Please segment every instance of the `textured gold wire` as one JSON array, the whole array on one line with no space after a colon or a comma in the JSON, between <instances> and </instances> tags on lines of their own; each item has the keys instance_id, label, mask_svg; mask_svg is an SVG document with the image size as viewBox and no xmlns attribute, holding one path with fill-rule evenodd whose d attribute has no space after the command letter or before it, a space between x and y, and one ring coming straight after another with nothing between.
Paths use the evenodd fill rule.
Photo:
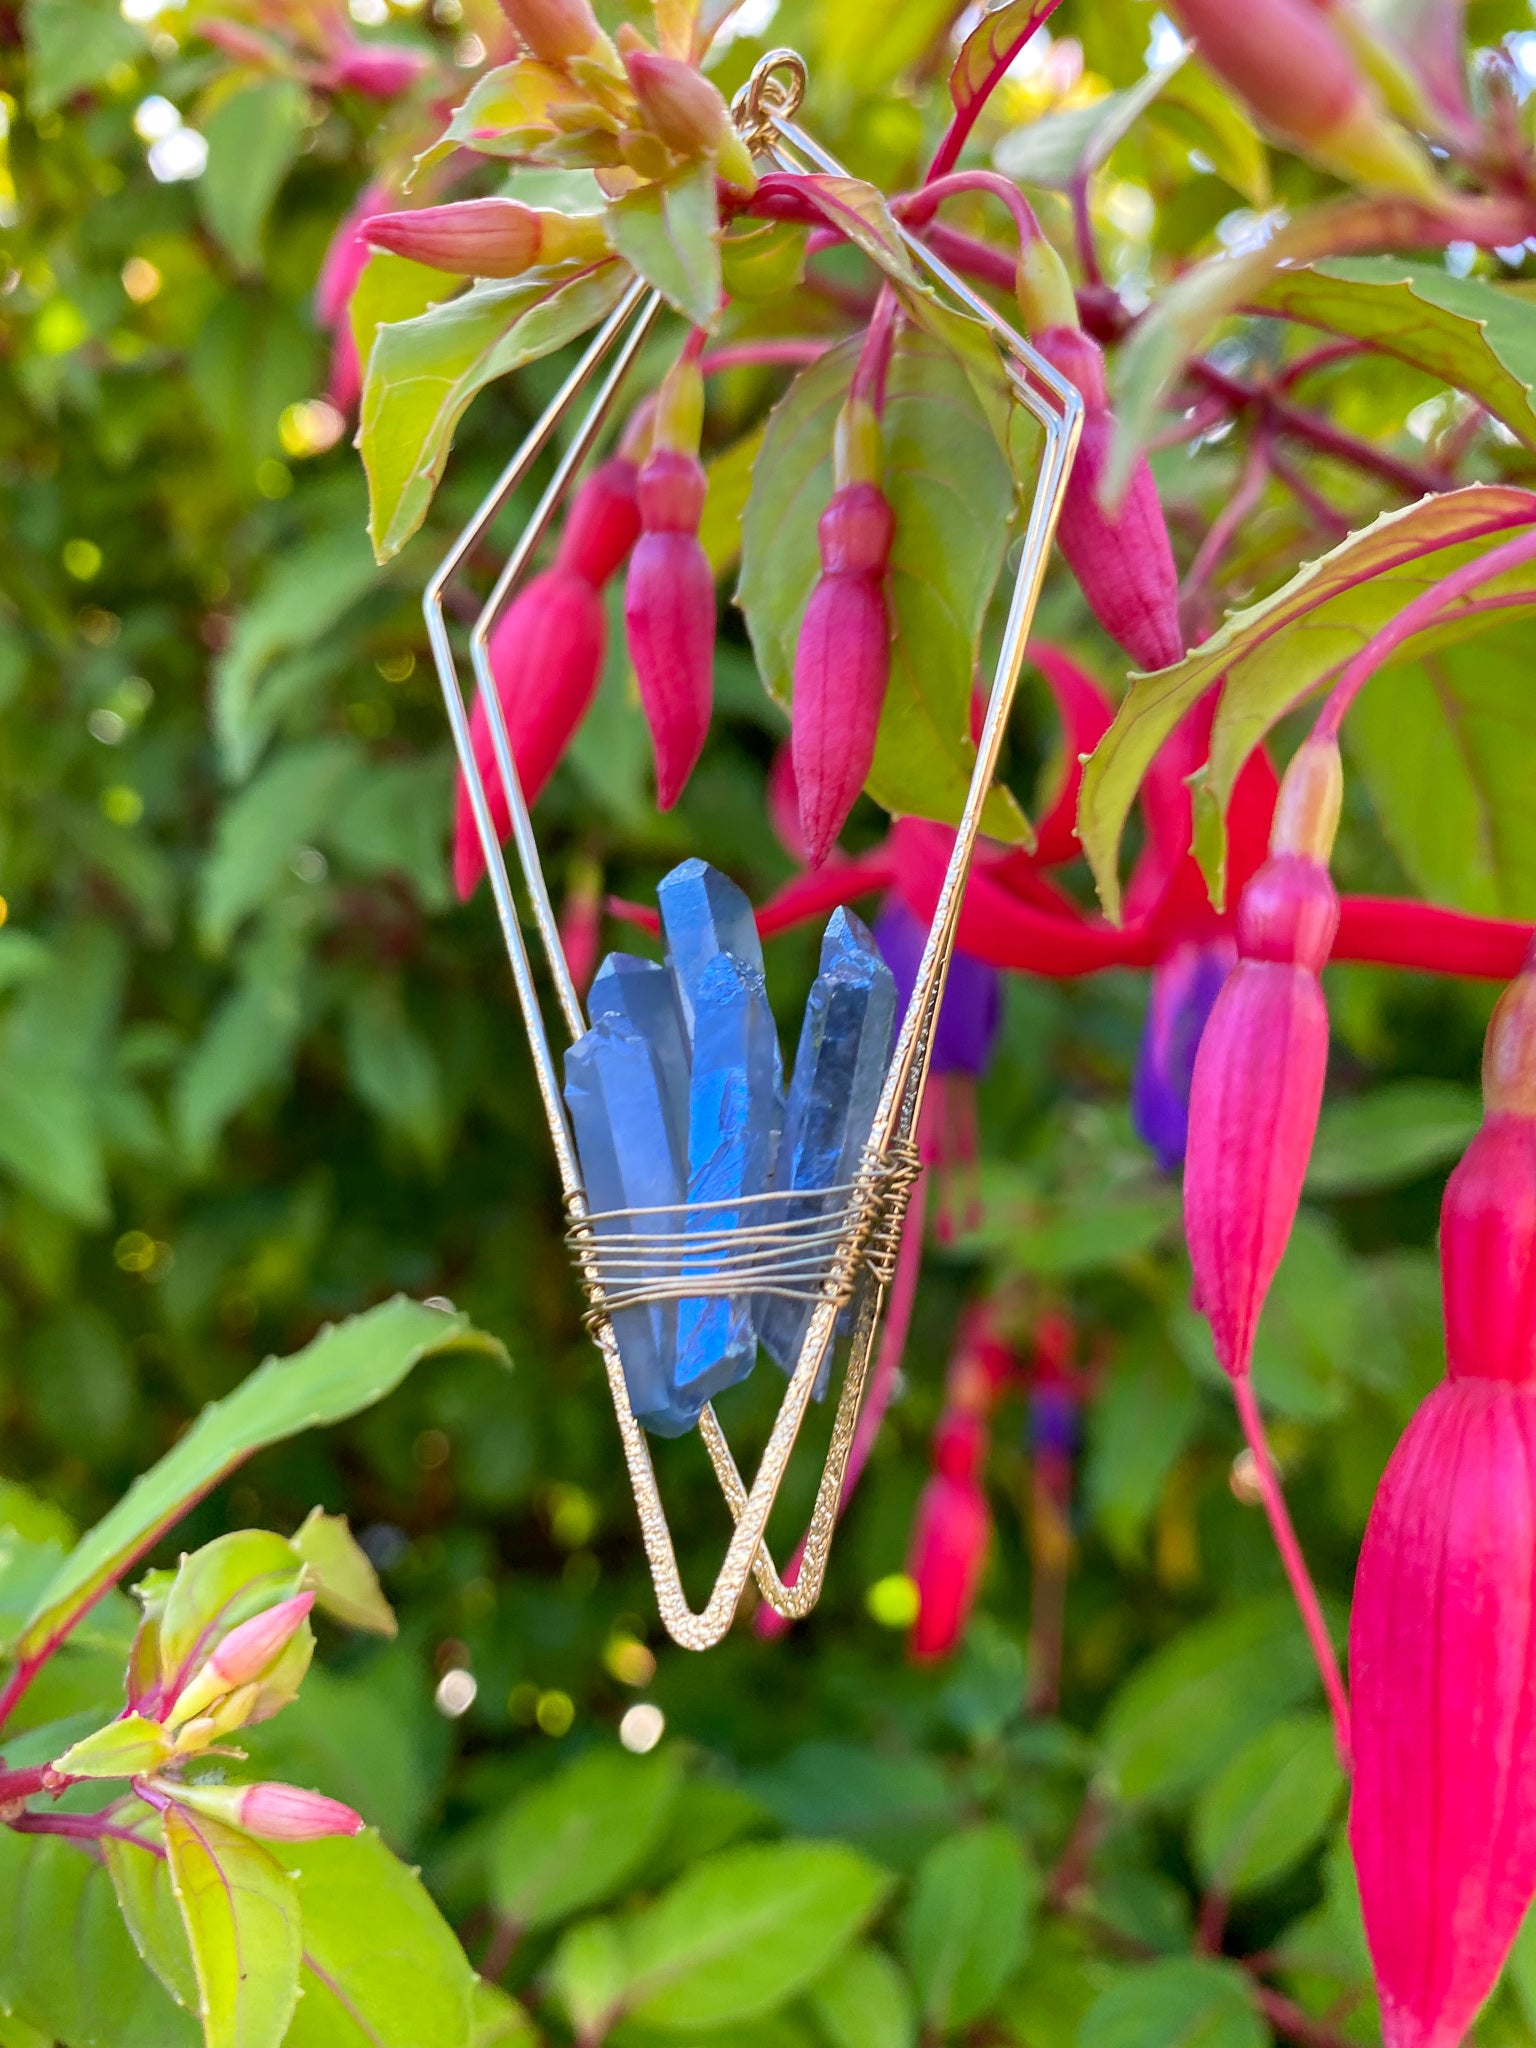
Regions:
<instances>
[{"instance_id":1,"label":"textured gold wire","mask_svg":"<svg viewBox=\"0 0 1536 2048\"><path fill-rule=\"evenodd\" d=\"M1012 394L1044 429L1044 452L1022 539L1020 560L970 785L910 1002L899 1030L864 1159L829 1244L815 1243L825 1269L819 1286L789 1293L817 1304L750 1487L746 1486L713 1407L705 1406L698 1427L735 1523L713 1587L702 1609L688 1603L646 1435L633 1413L612 1326L612 1312L639 1297L608 1284L631 1276L604 1270L621 1239L600 1235L601 1224L621 1219L590 1213L512 882L471 743L469 715L443 610L443 592L606 364L609 368L470 631L470 663L483 702L528 904L570 1039L587 1027L567 961L489 663L488 634L617 403L624 382L663 308L660 295L633 281L429 581L423 602L429 637L523 1017L567 1209L569 1244L588 1299L587 1323L602 1354L663 1625L683 1648L707 1649L729 1630L749 1575L775 1610L794 1619L811 1611L823 1582L874 1340L919 1162L914 1140L935 1024L986 794L991 785L1082 419L1080 395L989 305L908 231L898 227L908 254L945 296L991 332ZM765 1544L768 1521L839 1318L855 1303L853 1334L800 1569L793 1586L784 1585ZM732 110L748 146L781 169L849 175L794 122L805 89L805 66L794 51L774 50L758 62ZM682 1275L646 1300L700 1294L707 1275ZM738 1242L738 1256L754 1257L751 1224ZM674 1256L680 1241L653 1232Z\"/></svg>"}]
</instances>

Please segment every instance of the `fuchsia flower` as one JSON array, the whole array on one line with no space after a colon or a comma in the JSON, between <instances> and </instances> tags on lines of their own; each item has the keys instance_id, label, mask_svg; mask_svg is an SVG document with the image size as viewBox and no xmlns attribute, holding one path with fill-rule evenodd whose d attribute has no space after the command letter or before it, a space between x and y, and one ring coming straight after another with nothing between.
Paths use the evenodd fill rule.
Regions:
<instances>
[{"instance_id":1,"label":"fuchsia flower","mask_svg":"<svg viewBox=\"0 0 1536 2048\"><path fill-rule=\"evenodd\" d=\"M606 642L606 616L599 588L612 576L633 543L639 527L635 465L621 454L598 465L577 489L553 566L531 579L492 628L487 650L524 799L530 805L537 799L590 707L601 674ZM475 759L488 793L496 836L504 840L510 828L510 809L497 767L487 707L478 697L470 717ZM483 870L484 858L466 786L461 775L456 796L453 863L456 890L466 900Z\"/></svg>"},{"instance_id":2,"label":"fuchsia flower","mask_svg":"<svg viewBox=\"0 0 1536 2048\"><path fill-rule=\"evenodd\" d=\"M1441 1243L1448 1377L1418 1409L1384 1474L1361 1551L1351 1623L1350 1652L1356 1768L1349 1828L1389 2048L1455 2048L1493 1984L1536 1888L1536 954L1534 950L1490 1022L1484 1061L1485 1122L1447 1184L1442 1213Z\"/></svg>"},{"instance_id":3,"label":"fuchsia flower","mask_svg":"<svg viewBox=\"0 0 1536 2048\"><path fill-rule=\"evenodd\" d=\"M981 1416L969 1413L948 1413L941 1421L934 1437L933 1470L920 1496L906 1570L918 1588L919 1606L909 1639L909 1651L914 1662L935 1662L957 1648L979 1591L991 1535L990 1509L979 1476L985 1461L987 1429Z\"/></svg>"},{"instance_id":4,"label":"fuchsia flower","mask_svg":"<svg viewBox=\"0 0 1536 2048\"><path fill-rule=\"evenodd\" d=\"M707 486L697 451L703 407L702 381L696 361L685 356L670 371L656 402L653 450L641 468L638 481L641 533L630 562L625 597L626 634L655 751L658 807L664 811L675 805L701 753L708 730L712 705L716 604L713 574L697 534Z\"/></svg>"}]
</instances>

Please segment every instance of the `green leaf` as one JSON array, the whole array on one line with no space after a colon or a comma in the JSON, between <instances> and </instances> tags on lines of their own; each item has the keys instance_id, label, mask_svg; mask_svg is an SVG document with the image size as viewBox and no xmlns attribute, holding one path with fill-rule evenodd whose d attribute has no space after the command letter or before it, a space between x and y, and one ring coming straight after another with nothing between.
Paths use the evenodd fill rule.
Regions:
<instances>
[{"instance_id":1,"label":"green leaf","mask_svg":"<svg viewBox=\"0 0 1536 2048\"><path fill-rule=\"evenodd\" d=\"M644 2027L686 2030L733 2025L771 2012L819 1977L869 1921L890 1888L888 1875L853 1851L835 1843L784 1842L732 1849L699 1862L625 1930L627 2011Z\"/></svg>"},{"instance_id":2,"label":"green leaf","mask_svg":"<svg viewBox=\"0 0 1536 2048\"><path fill-rule=\"evenodd\" d=\"M213 234L242 270L257 270L261 264L263 232L274 200L296 156L307 126L308 92L295 80L272 76L221 99L203 126L209 148L207 166L195 186L199 211Z\"/></svg>"},{"instance_id":3,"label":"green leaf","mask_svg":"<svg viewBox=\"0 0 1536 2048\"><path fill-rule=\"evenodd\" d=\"M234 1828L174 1805L166 1809L162 1822L171 1886L186 1931L195 1973L206 2048L281 2048L299 1996L300 1920L297 1887L269 1850Z\"/></svg>"},{"instance_id":4,"label":"green leaf","mask_svg":"<svg viewBox=\"0 0 1536 2048\"><path fill-rule=\"evenodd\" d=\"M524 2007L493 1983L481 1977L473 1986L471 2030L466 2048L541 2048L541 2036Z\"/></svg>"},{"instance_id":5,"label":"green leaf","mask_svg":"<svg viewBox=\"0 0 1536 2048\"><path fill-rule=\"evenodd\" d=\"M105 1868L74 1842L0 1831L0 1921L6 1932L0 1947L0 2009L39 2029L47 2042L61 2041L69 2048L201 2048L203 2034L190 2013L180 2011L134 1949Z\"/></svg>"},{"instance_id":6,"label":"green leaf","mask_svg":"<svg viewBox=\"0 0 1536 2048\"><path fill-rule=\"evenodd\" d=\"M78 92L104 81L120 64L135 65L145 54L144 31L125 20L115 0L30 0L21 18L27 53L27 105L32 115L44 115L56 109Z\"/></svg>"},{"instance_id":7,"label":"green leaf","mask_svg":"<svg viewBox=\"0 0 1536 2048\"><path fill-rule=\"evenodd\" d=\"M370 535L379 561L393 557L421 524L444 469L458 421L475 395L487 384L578 337L611 311L629 282L625 266L613 262L552 289L547 280L479 284L459 297L410 319L380 327L368 362L358 439L370 486Z\"/></svg>"},{"instance_id":8,"label":"green leaf","mask_svg":"<svg viewBox=\"0 0 1536 2048\"><path fill-rule=\"evenodd\" d=\"M722 274L715 172L712 161L689 166L656 183L643 185L611 204L607 216L610 239L620 255L681 314L698 326L712 329L719 315L722 288Z\"/></svg>"},{"instance_id":9,"label":"green leaf","mask_svg":"<svg viewBox=\"0 0 1536 2048\"><path fill-rule=\"evenodd\" d=\"M1481 1122L1481 1101L1477 1090L1450 1082L1412 1081L1386 1085L1359 1096L1331 1099L1324 1104L1308 1168L1306 1187L1308 1194L1322 1197L1360 1194L1412 1181L1458 1157Z\"/></svg>"},{"instance_id":10,"label":"green leaf","mask_svg":"<svg viewBox=\"0 0 1536 2048\"><path fill-rule=\"evenodd\" d=\"M1201 1958L1174 1958L1129 1971L1096 2000L1085 2016L1078 2037L1079 2048L1266 2048L1269 2033L1254 2011L1244 1977L1237 1966Z\"/></svg>"},{"instance_id":11,"label":"green leaf","mask_svg":"<svg viewBox=\"0 0 1536 2048\"><path fill-rule=\"evenodd\" d=\"M307 1673L298 1697L273 1720L242 1731L240 1741L249 1752L253 1776L299 1784L343 1801L364 1814L397 1852L413 1850L437 1790L434 1773L413 1719L400 1711L377 1665L344 1674L316 1664Z\"/></svg>"},{"instance_id":12,"label":"green leaf","mask_svg":"<svg viewBox=\"0 0 1536 2048\"><path fill-rule=\"evenodd\" d=\"M1127 1801L1174 1799L1204 1782L1267 1725L1314 1694L1317 1679L1309 1648L1290 1600L1277 1594L1188 1627L1134 1670L1114 1697L1101 1724L1100 1741L1119 1793Z\"/></svg>"},{"instance_id":13,"label":"green leaf","mask_svg":"<svg viewBox=\"0 0 1536 2048\"><path fill-rule=\"evenodd\" d=\"M1242 106L1196 55L1170 79L1148 111L1149 125L1164 130L1208 159L1213 171L1257 209L1268 207L1272 195L1266 146Z\"/></svg>"},{"instance_id":14,"label":"green leaf","mask_svg":"<svg viewBox=\"0 0 1536 2048\"><path fill-rule=\"evenodd\" d=\"M399 984L391 980L371 979L359 986L346 1006L345 1041L348 1076L355 1092L389 1128L401 1134L429 1164L441 1159L448 1136L441 1069L430 1041L415 1029L406 1013Z\"/></svg>"},{"instance_id":15,"label":"green leaf","mask_svg":"<svg viewBox=\"0 0 1536 2048\"><path fill-rule=\"evenodd\" d=\"M626 1961L621 1929L610 1919L595 1919L576 1923L562 1937L548 1967L552 1992L579 2039L598 2038L621 2002L626 1982Z\"/></svg>"},{"instance_id":16,"label":"green leaf","mask_svg":"<svg viewBox=\"0 0 1536 2048\"><path fill-rule=\"evenodd\" d=\"M912 1994L898 1966L885 1951L869 1943L848 1950L811 1988L808 2001L830 2048L912 2048L917 2033Z\"/></svg>"},{"instance_id":17,"label":"green leaf","mask_svg":"<svg viewBox=\"0 0 1536 2048\"><path fill-rule=\"evenodd\" d=\"M504 1357L496 1341L472 1329L466 1317L437 1310L399 1296L341 1324L325 1326L306 1348L286 1360L270 1358L225 1399L209 1405L173 1448L141 1477L72 1552L36 1604L14 1648L19 1657L44 1654L131 1564L209 1488L256 1450L360 1412L391 1392L423 1358L462 1348Z\"/></svg>"},{"instance_id":18,"label":"green leaf","mask_svg":"<svg viewBox=\"0 0 1536 2048\"><path fill-rule=\"evenodd\" d=\"M717 580L739 561L743 517L749 500L756 463L762 447L763 431L756 428L706 462L707 492L698 536Z\"/></svg>"},{"instance_id":19,"label":"green leaf","mask_svg":"<svg viewBox=\"0 0 1536 2048\"><path fill-rule=\"evenodd\" d=\"M1190 52L1186 49L1169 63L1148 71L1134 86L1065 111L1049 113L1006 134L994 152L995 167L1018 182L1067 190L1076 179L1098 169L1181 68Z\"/></svg>"},{"instance_id":20,"label":"green leaf","mask_svg":"<svg viewBox=\"0 0 1536 2048\"><path fill-rule=\"evenodd\" d=\"M1528 633L1517 625L1498 624L1461 646L1442 645L1417 661L1395 662L1374 677L1350 711L1343 731L1352 766L1359 770L1384 833L1413 885L1431 900L1481 914L1526 919L1536 916L1536 815L1529 802L1530 777L1536 768L1536 715L1530 691Z\"/></svg>"},{"instance_id":21,"label":"green leaf","mask_svg":"<svg viewBox=\"0 0 1536 2048\"><path fill-rule=\"evenodd\" d=\"M259 594L239 613L227 646L213 666L212 722L222 770L228 781L246 781L270 741L292 691L291 677L300 672L280 658L297 653L319 681L332 671L325 648L317 646L367 591L380 587L380 575L362 533L329 533L289 558L278 557L261 584Z\"/></svg>"},{"instance_id":22,"label":"green leaf","mask_svg":"<svg viewBox=\"0 0 1536 2048\"><path fill-rule=\"evenodd\" d=\"M446 909L453 900L447 872L444 821L450 814L451 788L450 751L445 749L418 758L377 762L347 786L337 810L320 836L320 843L360 874L404 876L423 908L433 912Z\"/></svg>"},{"instance_id":23,"label":"green leaf","mask_svg":"<svg viewBox=\"0 0 1536 2048\"><path fill-rule=\"evenodd\" d=\"M178 2004L190 2012L198 2009L197 1983L185 1929L176 1905L167 1858L158 1852L163 1837L158 1817L145 1809L137 1821L119 1812L116 1823L142 1837L146 1847L135 1847L113 1836L100 1844L127 1930L142 1958Z\"/></svg>"},{"instance_id":24,"label":"green leaf","mask_svg":"<svg viewBox=\"0 0 1536 2048\"><path fill-rule=\"evenodd\" d=\"M1195 1862L1207 1884L1230 1896L1258 1888L1284 1873L1322 1840L1345 1790L1328 1719L1320 1715L1287 1717L1273 1724L1246 1746L1204 1790L1195 1809L1192 1840Z\"/></svg>"},{"instance_id":25,"label":"green leaf","mask_svg":"<svg viewBox=\"0 0 1536 2048\"><path fill-rule=\"evenodd\" d=\"M373 250L348 301L348 316L359 366L365 374L379 326L413 319L456 292L457 284L441 271L383 250Z\"/></svg>"},{"instance_id":26,"label":"green leaf","mask_svg":"<svg viewBox=\"0 0 1536 2048\"><path fill-rule=\"evenodd\" d=\"M267 899L296 850L314 839L334 807L343 783L359 766L359 754L351 741L327 737L290 746L276 756L222 811L201 879L200 931L206 945L222 952L240 924Z\"/></svg>"},{"instance_id":27,"label":"green leaf","mask_svg":"<svg viewBox=\"0 0 1536 2048\"><path fill-rule=\"evenodd\" d=\"M1025 1955L1040 1884L1014 1832L998 1822L966 1829L937 1844L920 1865L902 1926L903 1946L926 2021L937 2032L969 2026L989 2009Z\"/></svg>"},{"instance_id":28,"label":"green leaf","mask_svg":"<svg viewBox=\"0 0 1536 2048\"><path fill-rule=\"evenodd\" d=\"M637 1873L663 1834L678 1796L680 1776L676 1757L665 1751L640 1759L614 1747L595 1750L552 1778L532 1788L513 1804L497 1827L490 1858L490 1894L497 1912L528 1930L546 1926L614 1897Z\"/></svg>"},{"instance_id":29,"label":"green leaf","mask_svg":"<svg viewBox=\"0 0 1536 2048\"><path fill-rule=\"evenodd\" d=\"M396 1617L382 1590L372 1561L353 1536L346 1515L333 1516L316 1506L292 1538L292 1547L306 1567L306 1583L314 1587L318 1608L346 1626L392 1638L399 1631Z\"/></svg>"},{"instance_id":30,"label":"green leaf","mask_svg":"<svg viewBox=\"0 0 1536 2048\"><path fill-rule=\"evenodd\" d=\"M72 1745L56 1763L64 1774L85 1778L118 1778L152 1774L169 1757L174 1744L162 1724L133 1713L110 1723Z\"/></svg>"},{"instance_id":31,"label":"green leaf","mask_svg":"<svg viewBox=\"0 0 1536 2048\"><path fill-rule=\"evenodd\" d=\"M89 1227L100 1227L109 1215L107 1181L95 1110L88 1090L72 1071L39 1062L0 1058L0 1166L53 1210Z\"/></svg>"},{"instance_id":32,"label":"green leaf","mask_svg":"<svg viewBox=\"0 0 1536 2048\"><path fill-rule=\"evenodd\" d=\"M904 333L893 354L884 419L884 488L896 517L896 532L886 588L895 620L891 674L868 791L886 809L954 822L960 814L975 752L969 737L969 705L984 615L1004 557L1013 495L1010 475L963 371L944 347L923 335ZM782 703L790 700L798 626L820 572L815 525L831 496L831 437L858 350L851 342L835 349L801 374L770 417L742 527L742 568L739 596L765 685ZM1029 829L1009 792L998 788L988 800L984 828L1002 839L1025 838Z\"/></svg>"},{"instance_id":33,"label":"green leaf","mask_svg":"<svg viewBox=\"0 0 1536 2048\"><path fill-rule=\"evenodd\" d=\"M926 54L950 24L954 12L946 0L907 0L900 6L829 6L819 10L820 39L816 67L816 76L864 99L879 93Z\"/></svg>"},{"instance_id":34,"label":"green leaf","mask_svg":"<svg viewBox=\"0 0 1536 2048\"><path fill-rule=\"evenodd\" d=\"M1117 1556L1127 1562L1135 1559L1169 1473L1196 1431L1199 1405L1197 1392L1188 1372L1166 1347L1144 1344L1127 1348L1113 1362L1088 1409L1089 1443L1084 1487L1091 1515Z\"/></svg>"},{"instance_id":35,"label":"green leaf","mask_svg":"<svg viewBox=\"0 0 1536 2048\"><path fill-rule=\"evenodd\" d=\"M1501 486L1470 486L1385 515L1294 575L1280 590L1249 608L1230 614L1217 632L1173 666L1134 680L1110 728L1085 767L1079 809L1079 832L1107 913L1119 916L1118 851L1123 830L1146 768L1187 709L1224 676L1207 767L1196 790L1197 812L1209 827L1202 857L1209 875L1225 861L1219 823L1242 765L1277 720L1331 680L1370 636L1421 590L1532 522L1531 495ZM1465 606L1408 644L1406 655L1480 629L1481 615ZM1478 597L1536 593L1536 570L1525 568L1490 584Z\"/></svg>"},{"instance_id":36,"label":"green leaf","mask_svg":"<svg viewBox=\"0 0 1536 2048\"><path fill-rule=\"evenodd\" d=\"M390 1854L372 1831L356 1837L336 1837L284 1847L284 1860L295 1872L303 1919L302 1996L284 2048L469 2048L476 1977L456 1939L417 1876Z\"/></svg>"},{"instance_id":37,"label":"green leaf","mask_svg":"<svg viewBox=\"0 0 1536 2048\"><path fill-rule=\"evenodd\" d=\"M159 1612L158 1643L161 1676L166 1685L179 1685L193 1662L209 1654L216 1641L233 1627L301 1591L302 1562L289 1540L264 1529L233 1530L181 1558Z\"/></svg>"},{"instance_id":38,"label":"green leaf","mask_svg":"<svg viewBox=\"0 0 1536 2048\"><path fill-rule=\"evenodd\" d=\"M1536 306L1479 277L1455 277L1440 264L1416 263L1391 256L1329 259L1312 266L1277 270L1256 302L1262 309L1345 338L1360 340L1473 396L1527 444L1536 444L1536 407L1531 404L1531 388L1536 382Z\"/></svg>"},{"instance_id":39,"label":"green leaf","mask_svg":"<svg viewBox=\"0 0 1536 2048\"><path fill-rule=\"evenodd\" d=\"M295 981L281 977L248 980L214 1009L202 1036L176 1078L172 1100L177 1137L188 1164L195 1174L211 1166L218 1138L229 1120L267 1089L286 1077L304 1018L300 990Z\"/></svg>"}]
</instances>

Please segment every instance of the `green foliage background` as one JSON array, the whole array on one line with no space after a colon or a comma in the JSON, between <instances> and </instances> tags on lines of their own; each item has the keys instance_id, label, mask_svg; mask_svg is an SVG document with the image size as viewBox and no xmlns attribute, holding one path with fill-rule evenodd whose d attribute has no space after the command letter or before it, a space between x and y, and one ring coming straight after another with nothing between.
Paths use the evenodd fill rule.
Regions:
<instances>
[{"instance_id":1,"label":"green foliage background","mask_svg":"<svg viewBox=\"0 0 1536 2048\"><path fill-rule=\"evenodd\" d=\"M571 2039L621 2001L625 2040L867 2048L924 2038L1091 2048L1247 2048L1289 1999L1362 2041L1375 2029L1320 1698L1261 1518L1228 1483L1239 1439L1189 1298L1175 1197L1131 1137L1125 1100L1145 994L1136 977L1010 985L1003 1050L983 1089L987 1224L953 1251L930 1248L901 1395L849 1516L818 1615L776 1647L742 1629L704 1659L670 1648L658 1629L597 1356L582 1335L543 1130L488 902L453 905L444 862L450 755L417 605L427 569L561 375L557 358L494 387L470 414L427 529L382 573L367 551L363 476L349 448L297 458L284 414L322 389L327 348L308 306L322 251L385 137L377 111L272 85L263 108L214 107L202 181L155 184L132 116L151 90L188 105L219 68L206 52L160 60L105 0L0 7L13 184L0 315L0 973L0 1519L0 1614L25 1610L38 1546L84 1527L256 1360L394 1292L446 1297L511 1350L431 1360L362 1420L267 1451L194 1510L166 1553L248 1523L289 1529L318 1501L366 1530L403 1628L383 1651L335 1638L298 1704L259 1738L262 1764L353 1801L424 1874L477 1962L489 1950L550 2039ZM1433 1238L1440 1181L1477 1117L1473 1082L1488 992L1344 968L1330 973L1335 1068L1308 1201L1265 1324L1258 1373L1305 1547L1339 1621L1374 1482L1401 1425L1441 1369ZM1026 1714L1027 1463L1019 1405L1003 1410L990 1477L997 1536L980 1615L951 1665L917 1672L865 1594L901 1566L958 1312L980 1289L1016 1280L1070 1306L1103 1376L1087 1416L1059 1718ZM644 897L675 858L701 851L765 895L791 872L765 821L763 775L783 727L736 624L721 651L716 736L678 812L653 814L644 730L620 661L539 819L556 889L594 859L619 893ZM1413 747L1381 710L1362 715L1340 877L1528 917L1536 911L1522 633L1475 659L1493 733L1434 839L1416 831ZM932 111L903 84L952 10L784 0L770 32L811 56L820 131L880 185L911 181ZM1171 117L1115 140L1094 194L1122 278L1196 248L1250 200L1265 153L1227 102L1223 162L1201 169ZM1057 23L1113 87L1139 78L1152 12L1138 0L1069 1ZM690 1583L701 1591L725 1534L725 1513L694 1444L662 1459ZM1343 425L1394 442L1440 382L1386 360L1329 397ZM1184 559L1235 481L1237 455L1221 445L1158 457ZM1267 592L1296 566L1301 530L1279 496L1256 513L1232 596ZM108 1628L36 1692L28 1719L54 1719L99 1694L122 1649ZM1123 673L1058 572L1044 622L1117 685ZM1518 1960L1479 2039L1536 2040L1536 1966ZM1013 781L1025 799L1056 744L1042 694L1016 722ZM721 386L709 437L723 449L760 414L767 385L746 375ZM799 1012L813 941L794 935L769 952L782 1025ZM667 1742L645 1761L617 1750L615 1723L638 1696L663 1709ZM137 2041L124 2003L67 2022L70 2042ZM1358 525L1380 508L1379 485L1317 462ZM1224 1960L1195 1953L1202 1898L1231 1896ZM455 1665L478 1682L461 1720L434 1711L434 1686ZM1524 451L1490 443L1480 474L1530 476ZM83 1967L134 1979L120 1930ZM1477 8L1480 35L1529 24L1521 8ZM1319 182L1289 158L1270 164L1282 196ZM486 2007L478 2039L513 2039L525 2022ZM141 304L122 282L136 258L162 279ZM802 1478L774 1528L792 1535L810 1498ZM1490 814L1498 826L1475 873L1462 855ZM725 64L739 77L763 42L744 37Z\"/></svg>"}]
</instances>

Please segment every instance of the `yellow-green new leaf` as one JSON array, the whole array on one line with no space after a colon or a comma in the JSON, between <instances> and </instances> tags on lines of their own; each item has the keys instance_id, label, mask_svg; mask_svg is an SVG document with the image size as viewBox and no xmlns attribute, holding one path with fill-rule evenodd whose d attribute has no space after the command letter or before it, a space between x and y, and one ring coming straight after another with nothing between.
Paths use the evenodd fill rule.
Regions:
<instances>
[{"instance_id":1,"label":"yellow-green new leaf","mask_svg":"<svg viewBox=\"0 0 1536 2048\"><path fill-rule=\"evenodd\" d=\"M171 1806L162 1819L172 1889L191 1949L206 2048L281 2048L298 2000L301 1944L298 1892L293 1880L268 1850L242 1833L208 1817Z\"/></svg>"},{"instance_id":2,"label":"yellow-green new leaf","mask_svg":"<svg viewBox=\"0 0 1536 2048\"><path fill-rule=\"evenodd\" d=\"M292 1538L292 1546L307 1567L307 1582L314 1587L318 1606L341 1623L372 1633L392 1637L398 1632L397 1620L382 1590L373 1564L351 1533L347 1516L331 1516L316 1506Z\"/></svg>"},{"instance_id":3,"label":"yellow-green new leaf","mask_svg":"<svg viewBox=\"0 0 1536 2048\"><path fill-rule=\"evenodd\" d=\"M161 1724L136 1714L114 1721L75 1744L56 1760L55 1768L63 1775L82 1778L103 1779L134 1777L153 1772L170 1756L174 1744Z\"/></svg>"}]
</instances>

